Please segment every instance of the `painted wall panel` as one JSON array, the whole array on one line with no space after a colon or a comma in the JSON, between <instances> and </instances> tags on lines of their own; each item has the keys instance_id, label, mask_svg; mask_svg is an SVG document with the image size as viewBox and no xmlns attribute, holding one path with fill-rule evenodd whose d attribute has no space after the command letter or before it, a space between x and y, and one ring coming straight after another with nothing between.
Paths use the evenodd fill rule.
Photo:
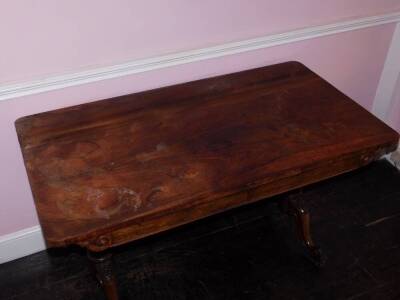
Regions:
<instances>
[{"instance_id":1,"label":"painted wall panel","mask_svg":"<svg viewBox=\"0 0 400 300\"><path fill-rule=\"evenodd\" d=\"M24 81L34 78L123 62L128 60L151 57L156 55L211 46L232 41L236 41L313 25L325 24L350 18L373 15L400 10L400 2L396 0L332 0L328 1L312 0L293 1L289 0L201 0L136 1L124 0L109 1L101 0L72 0L66 1L40 0L2 0L0 8L0 30L1 44L0 67L0 84L18 81Z\"/></svg>"}]
</instances>

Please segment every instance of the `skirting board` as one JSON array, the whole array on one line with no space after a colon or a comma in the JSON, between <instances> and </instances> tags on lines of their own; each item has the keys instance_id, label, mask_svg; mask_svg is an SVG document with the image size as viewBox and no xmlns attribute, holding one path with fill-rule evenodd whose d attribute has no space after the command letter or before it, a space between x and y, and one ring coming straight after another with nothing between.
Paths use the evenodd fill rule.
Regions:
<instances>
[{"instance_id":1,"label":"skirting board","mask_svg":"<svg viewBox=\"0 0 400 300\"><path fill-rule=\"evenodd\" d=\"M396 151L391 154L386 156L386 159L398 169L400 170L400 146Z\"/></svg>"},{"instance_id":2,"label":"skirting board","mask_svg":"<svg viewBox=\"0 0 400 300\"><path fill-rule=\"evenodd\" d=\"M41 251L46 249L45 243L43 238L42 233L40 226L34 226L0 237L0 264L19 258Z\"/></svg>"},{"instance_id":3,"label":"skirting board","mask_svg":"<svg viewBox=\"0 0 400 300\"><path fill-rule=\"evenodd\" d=\"M400 12L395 13L362 18L331 24L300 29L278 34L270 35L254 39L225 44L217 46L183 52L141 60L132 61L122 64L80 72L51 77L29 82L0 86L0 101L65 88L138 73L209 59L265 48L311 39L344 32L385 24L400 22ZM47 249L39 225L0 237L0 264Z\"/></svg>"},{"instance_id":4,"label":"skirting board","mask_svg":"<svg viewBox=\"0 0 400 300\"><path fill-rule=\"evenodd\" d=\"M29 82L18 83L0 86L0 101L69 87L140 73L209 59L261 49L287 44L349 31L356 30L389 23L396 23L400 21L400 12L393 13L349 20L340 22L298 29L281 33L264 36L257 38L203 48L150 58L146 59L130 61L120 64L79 72L55 76Z\"/></svg>"}]
</instances>

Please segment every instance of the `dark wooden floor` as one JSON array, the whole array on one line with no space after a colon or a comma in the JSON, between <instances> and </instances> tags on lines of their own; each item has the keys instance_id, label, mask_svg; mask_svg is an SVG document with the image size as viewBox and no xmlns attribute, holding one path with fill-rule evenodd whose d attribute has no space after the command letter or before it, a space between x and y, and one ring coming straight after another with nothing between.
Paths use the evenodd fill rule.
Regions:
<instances>
[{"instance_id":1,"label":"dark wooden floor","mask_svg":"<svg viewBox=\"0 0 400 300\"><path fill-rule=\"evenodd\" d=\"M306 188L302 195L313 214L312 224L315 238L323 248L328 258L325 268L319 271L304 257L303 249L296 239L296 235L286 216L281 215L275 202L289 195L281 196L219 215L119 248L116 255L117 274L123 299L320 299L400 299L400 173L384 160L358 171ZM90 274L84 253L79 249L72 248L38 253L0 266L0 300L48 299L104 299L102 292Z\"/></svg>"}]
</instances>

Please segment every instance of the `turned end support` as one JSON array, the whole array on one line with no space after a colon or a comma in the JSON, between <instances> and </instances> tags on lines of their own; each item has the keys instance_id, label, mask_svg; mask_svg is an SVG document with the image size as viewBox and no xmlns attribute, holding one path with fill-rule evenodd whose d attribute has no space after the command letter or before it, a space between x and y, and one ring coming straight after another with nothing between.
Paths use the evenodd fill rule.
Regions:
<instances>
[{"instance_id":1,"label":"turned end support","mask_svg":"<svg viewBox=\"0 0 400 300\"><path fill-rule=\"evenodd\" d=\"M308 257L316 266L321 267L325 264L326 258L323 254L320 247L315 244L312 238L311 231L310 217L310 213L305 209L300 197L296 196L288 198L281 203L281 209L287 214L293 218L295 222L299 238L302 241L308 252Z\"/></svg>"},{"instance_id":2,"label":"turned end support","mask_svg":"<svg viewBox=\"0 0 400 300\"><path fill-rule=\"evenodd\" d=\"M91 264L94 273L97 279L103 288L106 296L108 300L118 300L119 298L117 286L117 282L113 271L113 267L112 254L108 252L94 252L87 250L87 256Z\"/></svg>"}]
</instances>

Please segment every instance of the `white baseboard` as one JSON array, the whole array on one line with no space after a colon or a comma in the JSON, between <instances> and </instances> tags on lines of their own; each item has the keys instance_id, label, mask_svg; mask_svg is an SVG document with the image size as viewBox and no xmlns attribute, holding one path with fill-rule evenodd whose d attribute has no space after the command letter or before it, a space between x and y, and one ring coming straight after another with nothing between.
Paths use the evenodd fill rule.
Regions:
<instances>
[{"instance_id":1,"label":"white baseboard","mask_svg":"<svg viewBox=\"0 0 400 300\"><path fill-rule=\"evenodd\" d=\"M400 145L399 148L394 152L390 154L385 156L386 159L394 166L398 169L400 170Z\"/></svg>"},{"instance_id":2,"label":"white baseboard","mask_svg":"<svg viewBox=\"0 0 400 300\"><path fill-rule=\"evenodd\" d=\"M40 226L34 226L9 234L0 237L0 264L19 258L41 251L46 249L45 243L42 234Z\"/></svg>"},{"instance_id":3,"label":"white baseboard","mask_svg":"<svg viewBox=\"0 0 400 300\"><path fill-rule=\"evenodd\" d=\"M50 77L28 82L18 83L0 86L0 101L18 97L40 93L104 80L173 66L220 57L265 48L321 37L325 36L379 25L398 22L400 21L400 12L393 13L349 20L325 25L315 26L294 30L277 34L267 35L262 37L219 45L211 47L182 52L145 59L129 61L125 63L79 72Z\"/></svg>"}]
</instances>

